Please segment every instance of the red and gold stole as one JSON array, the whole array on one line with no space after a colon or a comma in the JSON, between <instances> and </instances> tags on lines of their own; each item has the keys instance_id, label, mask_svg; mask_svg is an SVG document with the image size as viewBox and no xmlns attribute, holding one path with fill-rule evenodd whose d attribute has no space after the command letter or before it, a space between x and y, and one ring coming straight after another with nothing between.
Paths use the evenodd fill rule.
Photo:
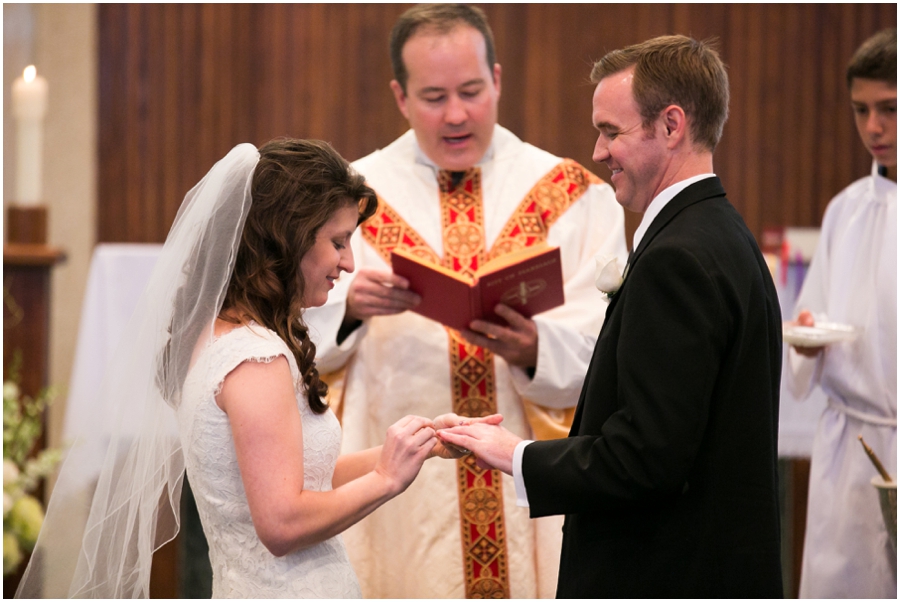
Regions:
<instances>
[{"instance_id":1,"label":"red and gold stole","mask_svg":"<svg viewBox=\"0 0 900 602\"><path fill-rule=\"evenodd\" d=\"M424 258L458 272L473 275L480 265L497 256L546 240L549 228L584 192L590 184L599 183L599 179L575 162L567 159L553 168L532 188L513 213L490 250L485 249L484 214L480 168L471 168L454 184L450 173L441 171L438 178L442 221L443 253L439 256L380 196L377 213L362 225L363 238L390 264L390 250L401 246ZM457 478L461 523L462 546L467 598L510 598L509 573L501 475L500 471L479 469L472 454L457 460ZM452 410L459 415L477 417L497 413L496 389L493 354L486 349L468 344L454 330L447 328L452 392Z\"/></svg>"}]
</instances>

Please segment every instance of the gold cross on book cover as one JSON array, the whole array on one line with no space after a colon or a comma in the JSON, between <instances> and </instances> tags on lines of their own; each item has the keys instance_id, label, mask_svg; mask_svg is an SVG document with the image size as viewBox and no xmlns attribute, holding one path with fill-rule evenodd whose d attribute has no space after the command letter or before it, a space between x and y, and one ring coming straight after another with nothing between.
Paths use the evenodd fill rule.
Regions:
<instances>
[{"instance_id":1,"label":"gold cross on book cover","mask_svg":"<svg viewBox=\"0 0 900 602\"><path fill-rule=\"evenodd\" d=\"M538 313L563 304L564 296L559 248L542 243L494 258L479 268L473 277L458 273L398 247L391 252L392 271L410 281L410 290L422 296L422 301L413 311L457 330L467 329L470 322L479 319L503 325L507 322L493 311L497 303L503 303L528 318Z\"/></svg>"}]
</instances>

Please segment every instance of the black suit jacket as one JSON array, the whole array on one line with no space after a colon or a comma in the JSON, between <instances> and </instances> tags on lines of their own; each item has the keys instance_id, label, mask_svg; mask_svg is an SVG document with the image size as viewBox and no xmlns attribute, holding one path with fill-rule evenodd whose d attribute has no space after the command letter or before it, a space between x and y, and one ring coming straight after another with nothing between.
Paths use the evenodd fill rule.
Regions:
<instances>
[{"instance_id":1,"label":"black suit jacket","mask_svg":"<svg viewBox=\"0 0 900 602\"><path fill-rule=\"evenodd\" d=\"M563 597L782 597L777 477L778 408L782 350L780 308L770 273L751 233L728 200L717 177L692 184L674 198L654 220L630 260L625 282L609 304L568 439L532 443L524 449L523 471L532 517L566 513L557 596Z\"/></svg>"}]
</instances>

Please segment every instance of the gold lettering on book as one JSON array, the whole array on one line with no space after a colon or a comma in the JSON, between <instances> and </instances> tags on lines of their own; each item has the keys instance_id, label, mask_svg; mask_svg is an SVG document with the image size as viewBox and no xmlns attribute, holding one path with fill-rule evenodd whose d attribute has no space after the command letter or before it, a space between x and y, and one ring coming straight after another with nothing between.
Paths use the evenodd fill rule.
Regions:
<instances>
[{"instance_id":1,"label":"gold lettering on book","mask_svg":"<svg viewBox=\"0 0 900 602\"><path fill-rule=\"evenodd\" d=\"M527 305L528 301L538 295L546 289L547 283L545 280L539 279L526 282L522 281L515 287L509 289L502 295L501 300L503 303L511 306L518 305Z\"/></svg>"}]
</instances>

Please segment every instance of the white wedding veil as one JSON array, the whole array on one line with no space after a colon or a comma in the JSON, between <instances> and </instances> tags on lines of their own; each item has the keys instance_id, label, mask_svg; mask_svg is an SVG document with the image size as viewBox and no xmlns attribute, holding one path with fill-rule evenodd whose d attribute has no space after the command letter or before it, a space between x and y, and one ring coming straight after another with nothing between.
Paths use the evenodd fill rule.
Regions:
<instances>
[{"instance_id":1,"label":"white wedding veil","mask_svg":"<svg viewBox=\"0 0 900 602\"><path fill-rule=\"evenodd\" d=\"M180 523L179 510L185 465L174 412L180 401L181 386L200 336L211 336L210 327L221 308L251 201L251 184L260 154L252 144L241 144L230 150L185 197L146 288L107 368L95 407L113 408L112 417L97 416L112 423L112 435L103 441L76 441L67 453L49 503L43 528L15 597L25 598L64 597L129 598L148 597L152 552L175 537ZM97 479L92 500L81 491L85 472ZM106 450L102 467L86 466L99 444ZM60 555L59 549L78 549L77 554Z\"/></svg>"}]
</instances>

